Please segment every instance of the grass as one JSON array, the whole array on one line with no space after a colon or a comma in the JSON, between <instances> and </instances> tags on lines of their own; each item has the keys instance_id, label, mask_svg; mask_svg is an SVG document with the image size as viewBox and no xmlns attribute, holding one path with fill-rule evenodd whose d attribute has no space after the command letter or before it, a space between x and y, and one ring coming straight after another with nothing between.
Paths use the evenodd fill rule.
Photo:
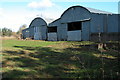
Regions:
<instances>
[{"instance_id":1,"label":"grass","mask_svg":"<svg viewBox=\"0 0 120 80\"><path fill-rule=\"evenodd\" d=\"M32 78L30 79L37 78L90 78L90 79L94 78L98 79L109 78L116 78L120 75L118 75L120 65L118 63L118 52L116 44L107 44L107 50L106 50L102 52L97 49L96 44L97 43L86 41L77 42L67 41L60 41L56 42L48 41L43 41L35 40L37 41L29 40L20 40L13 39L9 40L3 40L2 43L3 45L2 50L2 68L3 78ZM111 47L114 46L114 48Z\"/></svg>"}]
</instances>

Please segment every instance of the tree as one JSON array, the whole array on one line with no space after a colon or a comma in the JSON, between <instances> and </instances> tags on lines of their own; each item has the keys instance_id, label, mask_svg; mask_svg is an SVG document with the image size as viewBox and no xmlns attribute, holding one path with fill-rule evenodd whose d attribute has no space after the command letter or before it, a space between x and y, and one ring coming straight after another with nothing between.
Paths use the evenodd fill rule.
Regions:
<instances>
[{"instance_id":1,"label":"tree","mask_svg":"<svg viewBox=\"0 0 120 80\"><path fill-rule=\"evenodd\" d=\"M12 30L11 30L7 28L2 28L2 34L0 35L5 36L11 36L12 34Z\"/></svg>"},{"instance_id":2,"label":"tree","mask_svg":"<svg viewBox=\"0 0 120 80\"><path fill-rule=\"evenodd\" d=\"M22 30L26 29L27 25L25 24L24 24L21 26L20 27L17 33L18 34L22 34Z\"/></svg>"}]
</instances>

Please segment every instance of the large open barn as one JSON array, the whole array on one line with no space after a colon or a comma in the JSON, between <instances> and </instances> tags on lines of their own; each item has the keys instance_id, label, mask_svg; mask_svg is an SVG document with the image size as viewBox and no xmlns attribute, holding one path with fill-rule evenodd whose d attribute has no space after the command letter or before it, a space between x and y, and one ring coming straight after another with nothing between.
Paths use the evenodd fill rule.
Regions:
<instances>
[{"instance_id":1,"label":"large open barn","mask_svg":"<svg viewBox=\"0 0 120 80\"><path fill-rule=\"evenodd\" d=\"M114 40L118 40L119 38L120 32L119 28L120 29L118 24L120 20L119 21L120 15L118 14L116 14L108 12L95 9L85 7L81 6L72 6L63 12L63 13L60 17L60 18L52 22L47 25L45 21L41 18L34 18L36 19L32 21L29 27L29 36L32 37L37 40L42 40L59 41L93 41L103 41ZM24 34L23 35L24 37Z\"/></svg>"}]
</instances>

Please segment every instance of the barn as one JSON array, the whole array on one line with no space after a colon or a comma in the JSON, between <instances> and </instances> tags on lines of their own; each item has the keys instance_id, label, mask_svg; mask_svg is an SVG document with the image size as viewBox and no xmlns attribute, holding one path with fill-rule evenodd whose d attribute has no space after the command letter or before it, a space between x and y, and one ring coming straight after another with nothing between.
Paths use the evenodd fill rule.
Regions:
<instances>
[{"instance_id":1,"label":"barn","mask_svg":"<svg viewBox=\"0 0 120 80\"><path fill-rule=\"evenodd\" d=\"M65 11L63 13L60 18L54 21L48 25L48 40L57 40L61 41L65 40L70 41L90 41L88 40L97 41L114 40L118 40L119 35L120 37L120 32L119 28L118 23L120 23L119 19L118 21L118 16L120 16L120 15L103 11L95 9L83 7L81 6L73 6L69 8Z\"/></svg>"},{"instance_id":2,"label":"barn","mask_svg":"<svg viewBox=\"0 0 120 80\"><path fill-rule=\"evenodd\" d=\"M41 19L43 18L38 17L34 19L31 23L29 27L29 36L31 39L38 40L46 40L47 38L47 22L46 24L45 20Z\"/></svg>"},{"instance_id":3,"label":"barn","mask_svg":"<svg viewBox=\"0 0 120 80\"><path fill-rule=\"evenodd\" d=\"M22 30L22 39L23 39L29 38L29 28L25 28L27 29Z\"/></svg>"}]
</instances>

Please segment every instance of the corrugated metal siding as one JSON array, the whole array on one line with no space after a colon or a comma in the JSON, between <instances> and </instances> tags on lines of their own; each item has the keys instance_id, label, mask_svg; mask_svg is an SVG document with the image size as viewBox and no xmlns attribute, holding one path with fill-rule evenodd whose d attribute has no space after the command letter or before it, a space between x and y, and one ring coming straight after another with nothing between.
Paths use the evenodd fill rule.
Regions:
<instances>
[{"instance_id":1,"label":"corrugated metal siding","mask_svg":"<svg viewBox=\"0 0 120 80\"><path fill-rule=\"evenodd\" d=\"M22 31L23 39L29 38L29 28L25 29Z\"/></svg>"},{"instance_id":2,"label":"corrugated metal siding","mask_svg":"<svg viewBox=\"0 0 120 80\"><path fill-rule=\"evenodd\" d=\"M58 33L59 31L58 36L58 40L66 41L67 39L67 24L61 24L60 28L59 26L58 29Z\"/></svg>"},{"instance_id":3,"label":"corrugated metal siding","mask_svg":"<svg viewBox=\"0 0 120 80\"><path fill-rule=\"evenodd\" d=\"M42 35L41 33L42 39L42 40L46 40L47 38L47 26L43 26L41 27L41 31Z\"/></svg>"},{"instance_id":4,"label":"corrugated metal siding","mask_svg":"<svg viewBox=\"0 0 120 80\"><path fill-rule=\"evenodd\" d=\"M57 33L48 33L48 40L51 41L57 41Z\"/></svg>"},{"instance_id":5,"label":"corrugated metal siding","mask_svg":"<svg viewBox=\"0 0 120 80\"><path fill-rule=\"evenodd\" d=\"M85 20L91 18L91 15L89 11L83 8L77 7L73 8L72 8L65 12L63 16L61 18L61 23L64 23L78 21Z\"/></svg>"},{"instance_id":6,"label":"corrugated metal siding","mask_svg":"<svg viewBox=\"0 0 120 80\"><path fill-rule=\"evenodd\" d=\"M46 40L47 38L47 23L41 18L35 18L31 23L29 27L30 29L30 37L34 37L35 40Z\"/></svg>"},{"instance_id":7,"label":"corrugated metal siding","mask_svg":"<svg viewBox=\"0 0 120 80\"><path fill-rule=\"evenodd\" d=\"M72 32L74 34L75 33L76 35L75 31L73 31L70 33L67 31L67 26L68 28L67 23L69 22L84 21L89 20L91 17L91 13L87 10L85 8L75 7L76 8L72 8L65 12L64 15L62 15L61 19L61 23L65 23L63 24L62 25L59 30L61 30L61 31L60 35L59 33L60 37L62 36L64 39L67 39L67 37L69 41L69 38L72 40L76 40L75 41L77 40L80 41L81 39L81 32L79 33L77 32L79 36L78 37L78 38L72 35ZM86 28L87 25L83 25L82 27L86 27L82 29L84 29L84 34L83 32L84 36L83 34L84 37L83 38L82 36L83 40L88 40L89 38L90 37L85 35L86 33L87 35L87 26ZM90 25L88 25L88 26L89 29ZM66 35L67 33L68 32L68 35ZM72 38L73 36L73 39L71 39ZM88 34L89 36L89 32ZM69 37L67 36L69 35ZM59 38L61 39L63 38Z\"/></svg>"},{"instance_id":8,"label":"corrugated metal siding","mask_svg":"<svg viewBox=\"0 0 120 80\"><path fill-rule=\"evenodd\" d=\"M91 23L90 27L91 25L90 29L91 33L95 33L102 32L104 31L103 25L104 27L104 16L106 15L98 14L92 14Z\"/></svg>"},{"instance_id":9,"label":"corrugated metal siding","mask_svg":"<svg viewBox=\"0 0 120 80\"><path fill-rule=\"evenodd\" d=\"M29 32L30 34L29 33L30 38L34 38L34 27L29 27Z\"/></svg>"},{"instance_id":10,"label":"corrugated metal siding","mask_svg":"<svg viewBox=\"0 0 120 80\"><path fill-rule=\"evenodd\" d=\"M90 40L90 21L84 21L86 22L82 22L82 39L83 41L87 41Z\"/></svg>"},{"instance_id":11,"label":"corrugated metal siding","mask_svg":"<svg viewBox=\"0 0 120 80\"><path fill-rule=\"evenodd\" d=\"M118 32L118 15L112 14L114 15L108 15L108 33L113 32Z\"/></svg>"},{"instance_id":12,"label":"corrugated metal siding","mask_svg":"<svg viewBox=\"0 0 120 80\"><path fill-rule=\"evenodd\" d=\"M67 34L67 40L70 41L81 41L81 30L76 30L78 31L68 31Z\"/></svg>"},{"instance_id":13,"label":"corrugated metal siding","mask_svg":"<svg viewBox=\"0 0 120 80\"><path fill-rule=\"evenodd\" d=\"M107 14L114 14L111 12L109 12L96 9L85 7L86 8L92 13L96 13Z\"/></svg>"},{"instance_id":14,"label":"corrugated metal siding","mask_svg":"<svg viewBox=\"0 0 120 80\"><path fill-rule=\"evenodd\" d=\"M59 29L60 27L61 22L60 24L60 19L58 19L54 21L47 26L50 27L54 27L52 26L57 27L57 32L51 33L47 33L48 37L48 40L53 41L57 41L60 33Z\"/></svg>"}]
</instances>

